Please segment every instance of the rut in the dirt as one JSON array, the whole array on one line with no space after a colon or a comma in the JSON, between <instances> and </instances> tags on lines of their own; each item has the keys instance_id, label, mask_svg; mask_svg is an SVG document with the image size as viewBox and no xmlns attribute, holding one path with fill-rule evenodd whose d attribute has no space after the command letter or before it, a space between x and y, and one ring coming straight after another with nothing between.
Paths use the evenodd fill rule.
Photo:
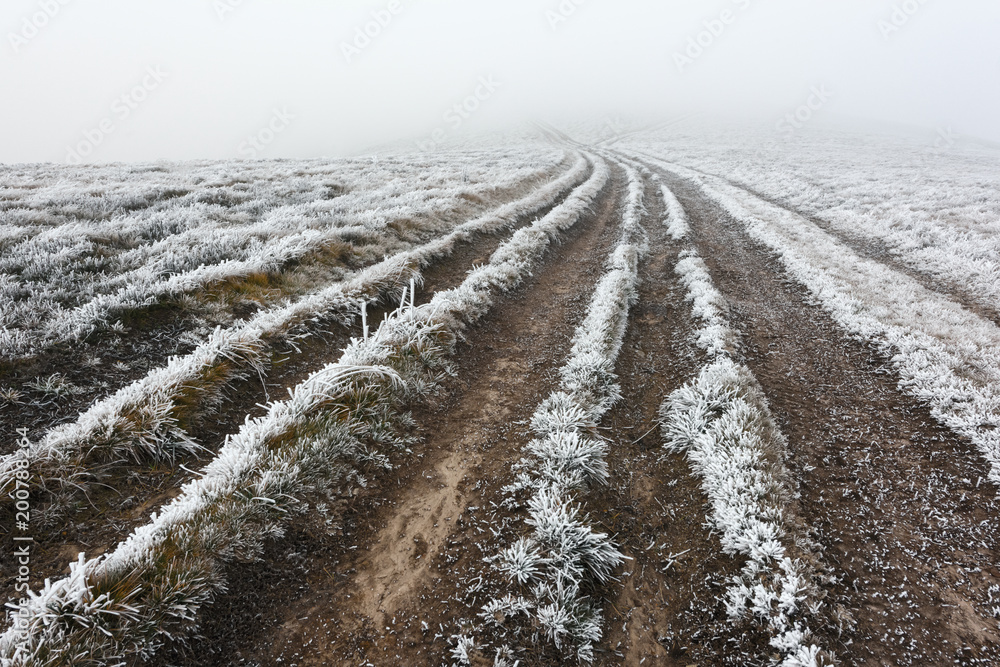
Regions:
<instances>
[{"instance_id":1,"label":"rut in the dirt","mask_svg":"<svg viewBox=\"0 0 1000 667\"><path fill-rule=\"evenodd\" d=\"M595 211L578 221L559 245L553 245L538 271L513 293L502 298L482 321L469 329L455 357L458 377L446 384L444 395L415 413L423 442L397 469L381 475L357 498L347 500L343 514L329 526L304 520L294 525L285 542L268 550L263 565L237 567L230 591L206 614L205 639L184 656L170 656L170 664L276 664L279 659L301 665L356 664L437 664L449 654L450 634L457 632L462 606L450 603L450 598L466 588L460 574L473 560L478 567L482 553L471 543L487 529L475 522L488 481L508 473L527 437L523 423L557 381L558 360L569 350L571 332L585 312L587 295L600 274L604 258L615 239L615 206L621 185L617 176L595 205ZM300 582L292 589L281 582Z\"/></svg>"},{"instance_id":2,"label":"rut in the dirt","mask_svg":"<svg viewBox=\"0 0 1000 667\"><path fill-rule=\"evenodd\" d=\"M1000 642L996 616L1000 590L989 585L1000 576L995 518L998 508L996 489L987 480L988 466L973 446L933 420L927 408L897 388L898 378L887 360L843 332L802 287L787 279L778 260L744 233L740 226L690 182L668 175L668 181L689 214L696 241L716 284L730 303L735 327L741 332L745 362L763 385L775 415L790 442L790 466L801 484L800 512L826 550L825 559L844 579L831 591L833 602L845 605L857 619L854 631L822 638L847 664L884 665L999 664Z\"/></svg>"},{"instance_id":3,"label":"rut in the dirt","mask_svg":"<svg viewBox=\"0 0 1000 667\"><path fill-rule=\"evenodd\" d=\"M609 592L605 607L606 635L594 664L601 666L676 665L685 667L704 655L718 655L719 646L712 646L697 630L715 619L720 607L715 597L728 575L737 573L739 565L719 550L718 541L705 525L705 498L683 455L662 456L658 411L664 397L694 376L705 358L694 344L692 311L673 269L684 245L669 239L658 188L648 187L646 200L650 253L639 266L639 294L616 368L623 399L605 418L606 436L612 443L612 483L595 503L623 553L630 558L618 583Z\"/></svg>"},{"instance_id":4,"label":"rut in the dirt","mask_svg":"<svg viewBox=\"0 0 1000 667\"><path fill-rule=\"evenodd\" d=\"M956 284L926 271L922 271L906 262L894 252L889 244L879 239L863 236L849 234L816 215L809 214L794 208L783 202L744 185L730 181L730 184L741 189L762 200L791 212L808 221L825 232L860 256L887 265L893 270L906 275L928 290L938 293L959 304L967 310L995 324L1000 326L1000 306L972 293L963 285Z\"/></svg>"}]
</instances>

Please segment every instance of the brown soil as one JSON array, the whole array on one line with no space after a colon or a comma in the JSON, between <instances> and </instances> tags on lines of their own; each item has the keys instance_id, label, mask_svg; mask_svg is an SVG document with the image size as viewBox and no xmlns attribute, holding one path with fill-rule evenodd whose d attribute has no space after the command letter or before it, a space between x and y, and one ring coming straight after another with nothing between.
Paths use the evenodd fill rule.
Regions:
<instances>
[{"instance_id":1,"label":"brown soil","mask_svg":"<svg viewBox=\"0 0 1000 667\"><path fill-rule=\"evenodd\" d=\"M716 285L729 301L735 325L742 334L744 360L764 387L775 416L790 442L792 474L800 481L800 512L825 550L824 558L842 578L832 591L832 604L843 604L856 618L856 628L839 637L829 631L823 639L849 665L887 665L998 664L1000 657L997 602L1000 553L996 530L997 490L986 478L988 466L972 445L935 422L926 407L897 388L899 379L888 360L838 327L804 288L791 280L771 253L751 240L737 223L685 179L667 179L688 212L699 250L709 267Z\"/></svg>"}]
</instances>

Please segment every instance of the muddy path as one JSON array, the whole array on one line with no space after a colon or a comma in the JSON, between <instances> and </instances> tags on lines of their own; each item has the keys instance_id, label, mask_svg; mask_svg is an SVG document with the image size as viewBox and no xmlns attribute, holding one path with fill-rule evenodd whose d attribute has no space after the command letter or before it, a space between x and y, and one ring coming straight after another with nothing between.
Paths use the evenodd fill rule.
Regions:
<instances>
[{"instance_id":1,"label":"muddy path","mask_svg":"<svg viewBox=\"0 0 1000 667\"><path fill-rule=\"evenodd\" d=\"M665 397L691 379L705 362L705 356L694 344L693 316L683 287L673 270L686 243L671 241L666 229L659 187L647 188L645 225L649 235L650 252L639 264L639 300L631 311L629 325L616 367L623 398L605 418L606 435L613 444L610 456L612 483L588 503L607 518L604 528L617 537L618 547L629 559L619 580L607 593L605 608L605 636L594 664L599 666L676 665L683 667L703 660L718 660L727 650L724 641L712 641L713 634L703 630L720 619L721 604L716 596L729 576L738 572L740 564L722 553L717 539L706 527L706 499L683 454L664 456L657 412Z\"/></svg>"},{"instance_id":2,"label":"muddy path","mask_svg":"<svg viewBox=\"0 0 1000 667\"><path fill-rule=\"evenodd\" d=\"M111 478L103 479L73 511L59 517L59 524L36 533L32 565L32 589L39 590L46 578L57 578L68 573L68 565L82 551L92 558L110 551L135 528L148 522L152 513L177 496L183 484L193 479L223 445L227 435L237 432L246 419L264 415L267 401L286 398L289 390L327 364L339 359L350 338L362 336L360 322L350 327L331 322L318 327L310 337L296 343L296 349L276 350L267 375L263 379L255 373L226 390L226 399L218 410L192 424L188 432L207 450L199 458L181 457L172 466L169 462L141 465L119 466ZM436 260L423 271L424 282L417 290L416 303L425 303L438 291L458 286L471 268L487 262L496 248L517 230L544 215L565 198L567 191L553 204L520 219L510 228L494 234L482 234L457 244L449 256ZM13 591L14 581L8 576L15 564L7 558L0 560L0 576L4 577L0 594L5 602ZM384 306L369 309L369 326L374 329L386 314L397 305L388 297ZM13 553L10 536L0 537L0 549Z\"/></svg>"},{"instance_id":3,"label":"muddy path","mask_svg":"<svg viewBox=\"0 0 1000 667\"><path fill-rule=\"evenodd\" d=\"M558 384L558 368L570 349L572 333L585 314L589 297L618 234L618 209L624 178L618 170L592 209L550 250L538 269L517 290L499 299L489 314L467 331L455 358L458 376L448 381L439 396L414 411L421 442L410 456L397 459L397 469L378 475L357 497L346 499L331 527L324 530L315 517L297 522L283 542L270 548L262 564L232 568L230 591L206 614L205 639L189 651L163 655L168 664L237 665L439 664L449 656L450 636L460 630L473 601L466 598L469 572L480 570L484 535L492 537L485 514L494 480L507 477L529 435L527 423L536 406Z\"/></svg>"},{"instance_id":4,"label":"muddy path","mask_svg":"<svg viewBox=\"0 0 1000 667\"><path fill-rule=\"evenodd\" d=\"M840 635L828 630L820 640L850 665L887 665L998 664L1000 657L999 609L1000 545L996 533L997 489L985 479L988 467L973 446L933 420L927 408L897 388L898 379L889 361L839 328L804 288L789 278L777 258L749 238L740 225L691 183L663 172L689 215L697 247L710 269L715 284L729 301L734 327L740 332L746 363L764 387L776 419L789 440L791 472L800 482L799 510L825 551L823 557L842 578L831 590L830 603L846 606L856 620L855 628Z\"/></svg>"}]
</instances>

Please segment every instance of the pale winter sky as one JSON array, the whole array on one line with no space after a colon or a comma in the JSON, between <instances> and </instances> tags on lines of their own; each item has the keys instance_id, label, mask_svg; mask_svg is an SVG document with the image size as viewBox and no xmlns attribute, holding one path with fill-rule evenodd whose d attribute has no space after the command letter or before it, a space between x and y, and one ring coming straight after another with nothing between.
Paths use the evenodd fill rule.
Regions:
<instances>
[{"instance_id":1,"label":"pale winter sky","mask_svg":"<svg viewBox=\"0 0 1000 667\"><path fill-rule=\"evenodd\" d=\"M696 114L760 121L773 128L783 116L812 103L810 123L847 118L872 118L1000 142L1000 1L986 0L388 0L3 0L0 10L1 162L309 157L353 154L398 141L403 147L532 120L556 122L613 114L654 119Z\"/></svg>"}]
</instances>

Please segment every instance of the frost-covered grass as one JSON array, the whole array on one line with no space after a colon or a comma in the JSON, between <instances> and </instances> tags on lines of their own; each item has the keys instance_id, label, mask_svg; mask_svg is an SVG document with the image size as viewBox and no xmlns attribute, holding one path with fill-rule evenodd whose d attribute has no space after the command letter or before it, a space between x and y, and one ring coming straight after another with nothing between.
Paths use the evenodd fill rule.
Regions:
<instances>
[{"instance_id":1,"label":"frost-covered grass","mask_svg":"<svg viewBox=\"0 0 1000 667\"><path fill-rule=\"evenodd\" d=\"M406 423L397 410L406 399L428 392L447 369L447 358L461 329L485 313L498 292L516 287L558 234L574 224L605 185L609 172L599 161L592 176L565 201L530 227L519 230L495 252L488 264L471 272L460 287L437 294L427 305L403 307L385 320L371 337L353 341L338 362L327 366L296 387L288 400L271 404L265 416L249 421L225 445L200 478L186 485L180 496L107 556L74 564L69 578L47 583L44 590L24 601L13 625L0 639L0 653L5 665L106 665L154 653L166 640L182 640L197 624L198 612L225 586L224 565L231 560L257 558L265 541L280 534L291 513L304 510L306 499L350 481L361 463L386 464L378 445L394 441L394 428Z\"/></svg>"},{"instance_id":2,"label":"frost-covered grass","mask_svg":"<svg viewBox=\"0 0 1000 667\"><path fill-rule=\"evenodd\" d=\"M89 486L119 464L147 460L171 460L179 453L198 451L199 446L188 437L184 426L200 416L208 415L222 403L225 388L248 373L263 374L270 347L277 341L308 332L308 325L315 318L353 320L360 302L372 302L420 277L420 269L431 261L448 255L456 244L478 234L496 232L514 224L519 219L551 205L561 194L584 179L589 168L587 159L580 155L570 171L525 197L499 207L462 224L445 235L416 248L396 254L346 280L313 293L286 306L263 311L247 321L229 329L218 329L190 354L173 358L167 364L91 407L75 422L57 427L27 449L0 459L0 493L12 485L21 460L27 457L36 478L53 496L57 510L86 492Z\"/></svg>"},{"instance_id":3,"label":"frost-covered grass","mask_svg":"<svg viewBox=\"0 0 1000 667\"><path fill-rule=\"evenodd\" d=\"M624 141L631 149L667 157L674 162L720 176L823 221L832 231L863 246L881 248L910 269L928 276L947 290L961 294L968 301L997 312L1000 296L1000 155L996 148L961 141L946 149L936 147L933 131L924 137L877 135L812 127L796 134L795 141L777 141L772 129L704 127L690 123Z\"/></svg>"},{"instance_id":4,"label":"frost-covered grass","mask_svg":"<svg viewBox=\"0 0 1000 667\"><path fill-rule=\"evenodd\" d=\"M490 632L502 636L494 662L513 666L513 657L526 643L536 643L543 637L566 655L582 661L592 661L594 646L602 638L602 609L587 595L594 585L607 582L624 558L606 534L595 532L581 502L581 492L608 482L607 445L596 433L597 423L621 396L613 369L627 328L629 310L636 297L637 263L647 244L641 224L643 183L636 172L627 166L629 185L621 239L609 259L607 271L598 283L582 324L577 328L569 358L560 371L561 386L536 409L531 426L537 437L528 444L517 480L509 489L512 505L517 495L528 493L526 524L531 531L490 560L513 588L492 598L480 615ZM470 637L460 636L454 654L459 664L471 665L470 649L476 645Z\"/></svg>"},{"instance_id":5,"label":"frost-covered grass","mask_svg":"<svg viewBox=\"0 0 1000 667\"><path fill-rule=\"evenodd\" d=\"M772 636L771 645L780 652L782 667L810 667L831 663L829 655L814 643L808 624L822 610L824 594L818 574L809 561L789 556L796 536L785 509L790 500L784 459L788 445L773 420L761 387L749 371L722 354L694 380L671 394L660 409L666 450L685 453L711 504L710 525L719 532L723 552L747 558L740 575L732 580L727 591L726 609L731 620L753 618L766 626Z\"/></svg>"},{"instance_id":6,"label":"frost-covered grass","mask_svg":"<svg viewBox=\"0 0 1000 667\"><path fill-rule=\"evenodd\" d=\"M706 194L720 203L755 238L775 251L790 274L807 287L836 321L852 333L881 347L901 376L900 386L929 405L934 417L974 443L991 466L991 480L1000 483L1000 328L941 294L923 287L919 282L879 262L861 256L801 216L767 202L715 178L701 176L675 164L669 168L700 183Z\"/></svg>"},{"instance_id":7,"label":"frost-covered grass","mask_svg":"<svg viewBox=\"0 0 1000 667\"><path fill-rule=\"evenodd\" d=\"M814 667L833 663L833 656L814 643L809 626L823 609L823 580L813 555L801 548L802 528L788 511L794 488L784 464L787 442L774 422L762 388L748 369L731 359L738 350L737 337L729 324L727 303L713 283L706 264L692 247L683 251L675 269L687 291L686 299L693 303L693 317L700 323L695 342L712 360L694 380L670 394L659 410L666 451L684 452L710 503L709 525L719 532L723 552L747 558L740 575L734 578L727 591L726 607L729 617L736 622L750 618L764 625L771 636L771 645L780 652L781 667ZM669 228L677 218L669 215L665 223Z\"/></svg>"},{"instance_id":8,"label":"frost-covered grass","mask_svg":"<svg viewBox=\"0 0 1000 667\"><path fill-rule=\"evenodd\" d=\"M673 192L657 178L656 180L661 189L661 196L663 200L666 213L664 222L668 229L669 234L674 241L680 241L686 238L690 232L690 228L685 211Z\"/></svg>"},{"instance_id":9,"label":"frost-covered grass","mask_svg":"<svg viewBox=\"0 0 1000 667\"><path fill-rule=\"evenodd\" d=\"M729 323L729 307L724 297L714 286L708 267L695 248L689 247L681 251L674 269L686 291L685 300L692 304L692 316L701 324L695 332L695 344L711 357L719 355L731 355L737 351L738 340ZM689 241L690 229L683 207L666 185L661 185L661 195L668 213L664 222L674 241Z\"/></svg>"},{"instance_id":10,"label":"frost-covered grass","mask_svg":"<svg viewBox=\"0 0 1000 667\"><path fill-rule=\"evenodd\" d=\"M59 342L78 340L124 316L166 299L242 278L275 274L315 253L349 248L373 257L393 251L392 239L445 231L453 219L478 212L483 204L497 204L506 192L551 175L566 155L548 149L517 149L403 159L274 162L270 163L190 163L178 165L73 167L45 165L0 168L0 358L31 355Z\"/></svg>"},{"instance_id":11,"label":"frost-covered grass","mask_svg":"<svg viewBox=\"0 0 1000 667\"><path fill-rule=\"evenodd\" d=\"M736 349L737 343L736 338L728 323L728 305L723 297L713 285L707 266L694 249L682 251L680 259L675 266L675 270L686 289L686 300L692 303L694 317L702 322L696 333L696 344L710 355L716 355L722 353L733 353Z\"/></svg>"}]
</instances>

